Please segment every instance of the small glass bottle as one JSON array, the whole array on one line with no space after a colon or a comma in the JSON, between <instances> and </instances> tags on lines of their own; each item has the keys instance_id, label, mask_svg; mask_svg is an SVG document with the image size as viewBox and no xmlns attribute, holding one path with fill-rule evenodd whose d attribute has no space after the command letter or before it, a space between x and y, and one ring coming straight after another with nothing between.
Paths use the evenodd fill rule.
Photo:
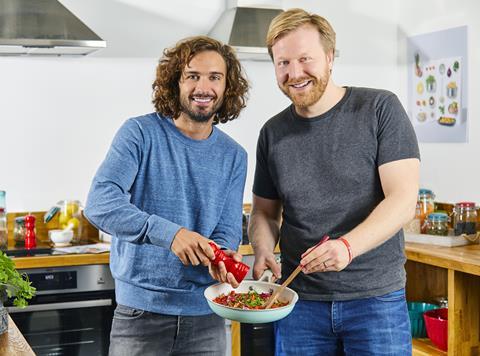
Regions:
<instances>
[{"instance_id":1,"label":"small glass bottle","mask_svg":"<svg viewBox=\"0 0 480 356\"><path fill-rule=\"evenodd\" d=\"M463 234L475 234L476 232L477 213L476 208L474 202L460 202L455 204L454 211L454 234L457 236Z\"/></svg>"},{"instance_id":2,"label":"small glass bottle","mask_svg":"<svg viewBox=\"0 0 480 356\"><path fill-rule=\"evenodd\" d=\"M6 197L6 192L1 190L0 191L0 250L6 250L8 247L8 237L7 220L6 205L5 201Z\"/></svg>"},{"instance_id":3,"label":"small glass bottle","mask_svg":"<svg viewBox=\"0 0 480 356\"><path fill-rule=\"evenodd\" d=\"M26 233L25 224L25 216L15 217L15 223L13 232L13 236L15 243L15 245L24 245L25 241L25 231Z\"/></svg>"},{"instance_id":4,"label":"small glass bottle","mask_svg":"<svg viewBox=\"0 0 480 356\"><path fill-rule=\"evenodd\" d=\"M446 213L442 213L436 212L438 213L433 213L429 214L427 219L426 226L426 233L430 235L448 236L448 216Z\"/></svg>"},{"instance_id":5,"label":"small glass bottle","mask_svg":"<svg viewBox=\"0 0 480 356\"><path fill-rule=\"evenodd\" d=\"M426 233L426 226L425 222L428 215L434 212L434 201L435 195L431 190L427 189L420 189L418 196L418 210L420 222L421 230L422 233Z\"/></svg>"}]
</instances>

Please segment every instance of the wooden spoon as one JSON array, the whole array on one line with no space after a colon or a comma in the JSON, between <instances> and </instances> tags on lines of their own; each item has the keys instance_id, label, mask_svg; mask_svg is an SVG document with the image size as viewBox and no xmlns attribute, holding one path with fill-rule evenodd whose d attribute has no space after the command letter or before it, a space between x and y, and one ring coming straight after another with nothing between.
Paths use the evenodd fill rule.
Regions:
<instances>
[{"instance_id":1,"label":"wooden spoon","mask_svg":"<svg viewBox=\"0 0 480 356\"><path fill-rule=\"evenodd\" d=\"M277 298L292 281L300 272L302 270L303 266L299 264L299 265L289 276L282 284L270 297L265 307L265 309L270 309ZM329 236L325 235L305 256L306 256L314 250L319 246L328 240L329 240Z\"/></svg>"}]
</instances>

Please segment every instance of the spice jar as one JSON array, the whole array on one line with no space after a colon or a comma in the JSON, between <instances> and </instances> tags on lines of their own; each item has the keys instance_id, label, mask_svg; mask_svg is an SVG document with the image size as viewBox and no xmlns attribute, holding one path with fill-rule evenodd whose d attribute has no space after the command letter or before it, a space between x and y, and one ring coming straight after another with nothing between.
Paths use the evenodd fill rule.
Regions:
<instances>
[{"instance_id":1,"label":"spice jar","mask_svg":"<svg viewBox=\"0 0 480 356\"><path fill-rule=\"evenodd\" d=\"M425 221L428 215L434 212L434 200L435 196L431 190L425 189L420 189L419 191L417 203L417 217L420 221L421 231L422 233L426 233L426 226Z\"/></svg>"},{"instance_id":2,"label":"spice jar","mask_svg":"<svg viewBox=\"0 0 480 356\"><path fill-rule=\"evenodd\" d=\"M72 243L79 243L81 238L82 232L82 206L79 200L63 200L59 202L58 201L57 205L60 209L59 218L59 227L62 229L71 229L74 233Z\"/></svg>"},{"instance_id":3,"label":"spice jar","mask_svg":"<svg viewBox=\"0 0 480 356\"><path fill-rule=\"evenodd\" d=\"M477 213L476 208L474 202L460 202L455 204L454 211L454 234L457 236L463 234L475 234L476 232Z\"/></svg>"},{"instance_id":4,"label":"spice jar","mask_svg":"<svg viewBox=\"0 0 480 356\"><path fill-rule=\"evenodd\" d=\"M426 224L425 228L427 234L431 235L448 236L448 216L446 213L442 213L436 212L438 213L432 213L428 215Z\"/></svg>"},{"instance_id":5,"label":"spice jar","mask_svg":"<svg viewBox=\"0 0 480 356\"><path fill-rule=\"evenodd\" d=\"M26 233L25 224L25 218L26 217L22 216L20 217L16 217L15 220L14 225L13 236L15 243L15 245L23 245L25 242L25 231Z\"/></svg>"}]
</instances>

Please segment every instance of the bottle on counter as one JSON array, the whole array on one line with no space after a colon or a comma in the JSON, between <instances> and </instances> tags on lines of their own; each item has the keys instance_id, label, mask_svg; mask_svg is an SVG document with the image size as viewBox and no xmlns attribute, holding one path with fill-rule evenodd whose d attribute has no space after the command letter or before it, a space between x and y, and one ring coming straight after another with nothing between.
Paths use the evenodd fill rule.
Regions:
<instances>
[{"instance_id":1,"label":"bottle on counter","mask_svg":"<svg viewBox=\"0 0 480 356\"><path fill-rule=\"evenodd\" d=\"M434 212L434 201L435 195L431 190L427 189L419 189L418 199L417 204L417 214L420 221L421 233L426 233L426 225L425 223L428 215Z\"/></svg>"},{"instance_id":2,"label":"bottle on counter","mask_svg":"<svg viewBox=\"0 0 480 356\"><path fill-rule=\"evenodd\" d=\"M0 250L7 250L8 246L8 234L7 223L6 202L6 192L0 190Z\"/></svg>"},{"instance_id":3,"label":"bottle on counter","mask_svg":"<svg viewBox=\"0 0 480 356\"><path fill-rule=\"evenodd\" d=\"M24 216L20 216L15 218L15 222L13 232L13 238L16 246L23 246L25 242L25 231L26 233L25 224L25 218Z\"/></svg>"},{"instance_id":4,"label":"bottle on counter","mask_svg":"<svg viewBox=\"0 0 480 356\"><path fill-rule=\"evenodd\" d=\"M462 234L466 234L468 235L477 233L476 232L477 214L476 207L474 202L460 202L455 204L454 211L454 231L455 237Z\"/></svg>"}]
</instances>

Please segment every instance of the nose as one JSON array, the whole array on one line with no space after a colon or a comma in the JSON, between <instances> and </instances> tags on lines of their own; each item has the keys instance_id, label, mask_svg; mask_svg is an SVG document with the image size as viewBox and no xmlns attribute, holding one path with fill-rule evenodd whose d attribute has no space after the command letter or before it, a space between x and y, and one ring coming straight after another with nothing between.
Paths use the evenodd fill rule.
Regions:
<instances>
[{"instance_id":1,"label":"nose","mask_svg":"<svg viewBox=\"0 0 480 356\"><path fill-rule=\"evenodd\" d=\"M196 91L199 92L204 93L209 91L210 86L210 82L208 78L206 77L201 76L197 82L196 85Z\"/></svg>"},{"instance_id":2,"label":"nose","mask_svg":"<svg viewBox=\"0 0 480 356\"><path fill-rule=\"evenodd\" d=\"M289 63L288 73L289 79L301 78L303 72L302 69L301 64L295 61L293 61Z\"/></svg>"}]
</instances>

